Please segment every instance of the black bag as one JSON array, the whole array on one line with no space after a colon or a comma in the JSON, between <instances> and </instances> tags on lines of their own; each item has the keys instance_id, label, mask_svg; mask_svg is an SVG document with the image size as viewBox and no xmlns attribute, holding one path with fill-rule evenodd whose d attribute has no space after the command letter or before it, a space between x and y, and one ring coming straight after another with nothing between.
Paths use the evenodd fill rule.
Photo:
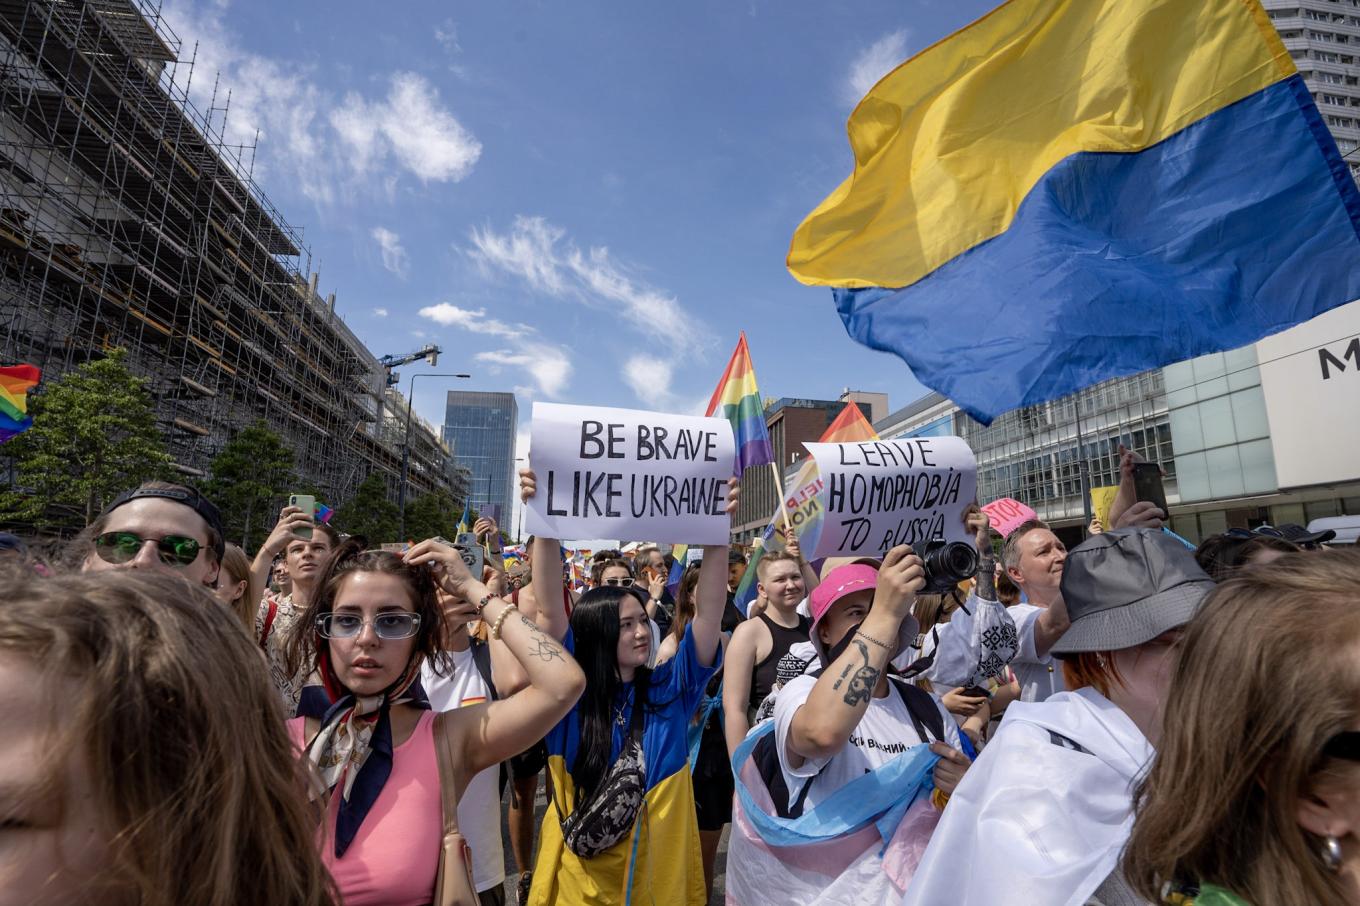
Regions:
<instances>
[{"instance_id":1,"label":"black bag","mask_svg":"<svg viewBox=\"0 0 1360 906\"><path fill-rule=\"evenodd\" d=\"M626 836L633 827L642 808L646 791L646 764L642 744L644 702L635 702L629 735L618 757L595 795L575 808L560 824L566 848L582 859L593 857L609 849Z\"/></svg>"}]
</instances>

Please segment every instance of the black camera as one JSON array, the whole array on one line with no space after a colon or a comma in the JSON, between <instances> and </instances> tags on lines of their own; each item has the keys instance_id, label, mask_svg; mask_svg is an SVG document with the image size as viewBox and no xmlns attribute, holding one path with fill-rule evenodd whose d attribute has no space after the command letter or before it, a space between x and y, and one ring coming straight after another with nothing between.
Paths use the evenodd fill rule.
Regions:
<instances>
[{"instance_id":1,"label":"black camera","mask_svg":"<svg viewBox=\"0 0 1360 906\"><path fill-rule=\"evenodd\" d=\"M924 564L926 584L919 594L945 594L961 582L973 577L978 570L979 558L974 546L961 542L949 542L938 540L926 543L918 552Z\"/></svg>"}]
</instances>

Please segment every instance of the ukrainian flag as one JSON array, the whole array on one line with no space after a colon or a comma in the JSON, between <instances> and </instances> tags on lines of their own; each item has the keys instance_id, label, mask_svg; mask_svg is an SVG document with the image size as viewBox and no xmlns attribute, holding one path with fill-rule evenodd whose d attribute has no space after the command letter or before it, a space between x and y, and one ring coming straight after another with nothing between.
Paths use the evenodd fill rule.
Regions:
<instances>
[{"instance_id":1,"label":"ukrainian flag","mask_svg":"<svg viewBox=\"0 0 1360 906\"><path fill-rule=\"evenodd\" d=\"M1290 56L1257 0L1013 0L903 64L878 83L853 111L848 126L855 172L802 222L794 235L787 266L802 283L832 286L841 318L856 341L902 356L920 381L948 396L983 423L1016 406L1041 402L1109 378L1253 342L1360 296L1360 195Z\"/></svg>"}]
</instances>

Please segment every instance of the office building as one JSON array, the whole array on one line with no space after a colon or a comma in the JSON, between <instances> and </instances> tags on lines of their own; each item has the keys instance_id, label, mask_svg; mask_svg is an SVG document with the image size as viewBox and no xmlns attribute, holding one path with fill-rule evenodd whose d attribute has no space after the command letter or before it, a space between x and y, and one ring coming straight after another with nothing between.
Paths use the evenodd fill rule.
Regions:
<instances>
[{"instance_id":1,"label":"office building","mask_svg":"<svg viewBox=\"0 0 1360 906\"><path fill-rule=\"evenodd\" d=\"M1300 72L1353 175L1360 179L1360 0L1263 0L1263 4Z\"/></svg>"},{"instance_id":2,"label":"office building","mask_svg":"<svg viewBox=\"0 0 1360 906\"><path fill-rule=\"evenodd\" d=\"M474 507L480 510L489 505L499 508L502 529L511 531L509 523L515 492L515 446L517 426L517 405L514 393L496 392L448 391L445 418L442 434L459 466L470 472L469 496Z\"/></svg>"},{"instance_id":3,"label":"office building","mask_svg":"<svg viewBox=\"0 0 1360 906\"><path fill-rule=\"evenodd\" d=\"M174 467L189 482L203 477L212 458L235 431L261 419L293 449L298 472L330 502L339 503L374 469L385 473L394 492L402 453L385 426L386 371L334 311L334 293L323 299L307 248L254 182L241 155L222 140L222 110L210 117L190 103L185 87L193 72L179 43L151 5L120 0L82 2L11 2L0 8L0 54L5 75L0 81L0 361L34 363L48 382L113 348L126 348L128 368L146 379ZM418 492L447 486L447 451L429 429L417 428L413 485Z\"/></svg>"}]
</instances>

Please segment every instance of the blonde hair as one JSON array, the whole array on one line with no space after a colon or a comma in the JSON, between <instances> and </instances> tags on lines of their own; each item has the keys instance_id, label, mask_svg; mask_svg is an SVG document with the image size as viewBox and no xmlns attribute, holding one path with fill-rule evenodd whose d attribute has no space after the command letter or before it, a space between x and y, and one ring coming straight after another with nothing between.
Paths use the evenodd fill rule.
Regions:
<instances>
[{"instance_id":1,"label":"blonde hair","mask_svg":"<svg viewBox=\"0 0 1360 906\"><path fill-rule=\"evenodd\" d=\"M83 751L97 807L110 830L109 865L100 879L131 890L140 906L230 906L242 903L329 906L339 899L314 842L316 819L306 799L307 778L287 736L279 703L258 652L218 599L178 577L125 571L0 583L0 653L29 660L47 676L43 686L53 703L52 753ZM62 794L65 758L54 757L45 789Z\"/></svg>"},{"instance_id":2,"label":"blonde hair","mask_svg":"<svg viewBox=\"0 0 1360 906\"><path fill-rule=\"evenodd\" d=\"M257 588L251 572L251 561L243 549L236 545L228 542L225 549L218 578L219 584L223 582L234 584L244 581L247 586L229 605L240 619L248 632L253 635L256 613L262 592Z\"/></svg>"},{"instance_id":3,"label":"blonde hair","mask_svg":"<svg viewBox=\"0 0 1360 906\"><path fill-rule=\"evenodd\" d=\"M1334 734L1353 728L1360 717L1360 610L1354 598L1360 583L1360 551L1288 555L1262 568L1247 568L1212 592L1184 634L1165 706L1161 739L1153 766L1136 791L1136 823L1124 856L1124 874L1140 895L1158 902L1165 883L1212 883L1257 903L1346 904L1342 877L1326 869L1320 854L1322 840L1302 829L1296 818L1299 801L1329 783L1360 785L1360 765L1324 757L1323 747Z\"/></svg>"}]
</instances>

